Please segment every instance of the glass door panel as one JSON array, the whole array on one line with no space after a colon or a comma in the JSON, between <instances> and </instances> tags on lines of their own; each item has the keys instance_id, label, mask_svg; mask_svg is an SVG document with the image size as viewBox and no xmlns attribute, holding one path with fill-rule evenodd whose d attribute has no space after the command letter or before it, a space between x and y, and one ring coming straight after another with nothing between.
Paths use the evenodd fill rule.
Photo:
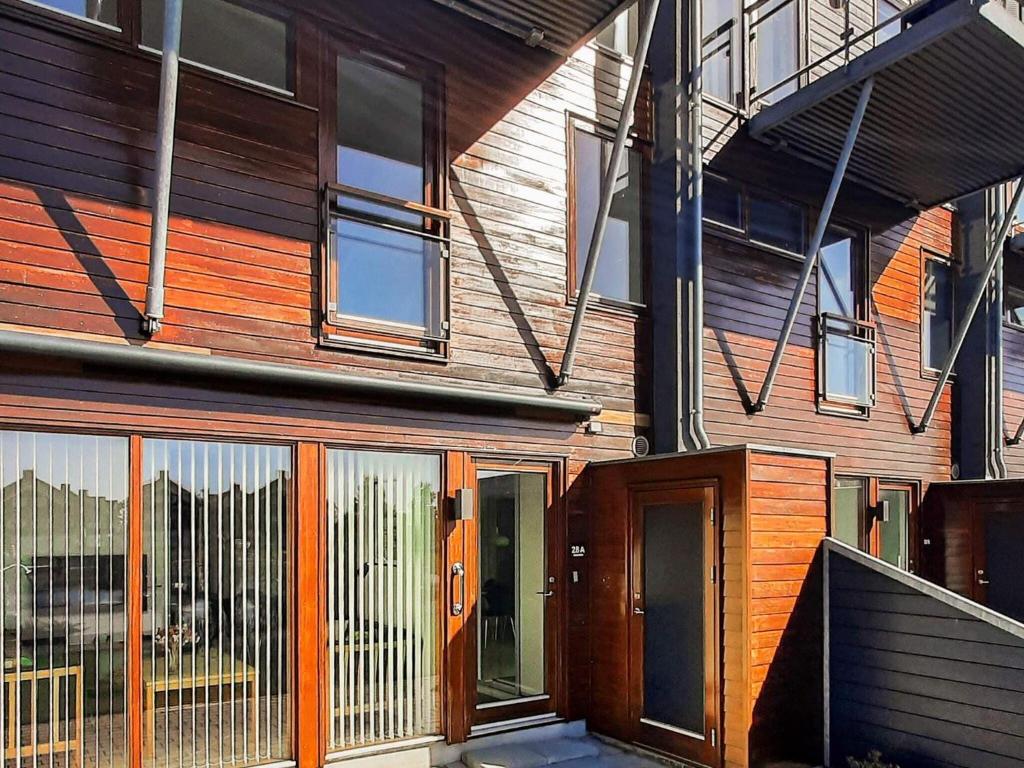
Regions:
<instances>
[{"instance_id":1,"label":"glass door panel","mask_svg":"<svg viewBox=\"0 0 1024 768\"><path fill-rule=\"evenodd\" d=\"M554 591L548 581L547 538L548 477L547 473L497 470L480 470L477 475L478 508L479 512L478 529L477 660L476 703L481 709L548 694L547 604Z\"/></svg>"},{"instance_id":2,"label":"glass door panel","mask_svg":"<svg viewBox=\"0 0 1024 768\"><path fill-rule=\"evenodd\" d=\"M292 754L290 680L290 556L292 457L288 447L145 439L143 446L143 764L148 767L242 766L289 759Z\"/></svg>"},{"instance_id":3,"label":"glass door panel","mask_svg":"<svg viewBox=\"0 0 1024 768\"><path fill-rule=\"evenodd\" d=\"M876 522L878 529L878 557L902 569L909 569L909 522L911 506L911 491L907 489L883 488L879 489L879 503L887 510Z\"/></svg>"}]
</instances>

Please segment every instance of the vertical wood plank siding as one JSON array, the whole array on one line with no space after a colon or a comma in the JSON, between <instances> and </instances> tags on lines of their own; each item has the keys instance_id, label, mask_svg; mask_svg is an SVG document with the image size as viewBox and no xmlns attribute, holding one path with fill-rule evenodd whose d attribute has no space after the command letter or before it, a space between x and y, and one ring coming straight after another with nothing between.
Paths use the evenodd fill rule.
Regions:
<instances>
[{"instance_id":1,"label":"vertical wood plank siding","mask_svg":"<svg viewBox=\"0 0 1024 768\"><path fill-rule=\"evenodd\" d=\"M816 311L816 279L810 283L767 410L752 417L745 412L744 402L757 397L801 267L799 262L709 234L705 241L706 318L705 337L707 430L716 444L746 441L836 452L836 473L877 476L913 480L948 480L950 475L950 392L944 393L933 425L925 435L911 435L909 418L919 419L934 386L934 378L921 371L920 279L924 246L947 254L952 248L952 214L939 208L901 226L873 236L870 247L871 318L877 325L877 405L866 420L816 413L815 399L817 354L814 345L814 318Z\"/></svg>"},{"instance_id":2,"label":"vertical wood plank siding","mask_svg":"<svg viewBox=\"0 0 1024 768\"><path fill-rule=\"evenodd\" d=\"M829 552L831 765L844 765L848 756L864 757L870 749L882 750L885 760L907 768L1012 768L1024 762L1024 628L1015 634L848 558L839 551Z\"/></svg>"}]
</instances>

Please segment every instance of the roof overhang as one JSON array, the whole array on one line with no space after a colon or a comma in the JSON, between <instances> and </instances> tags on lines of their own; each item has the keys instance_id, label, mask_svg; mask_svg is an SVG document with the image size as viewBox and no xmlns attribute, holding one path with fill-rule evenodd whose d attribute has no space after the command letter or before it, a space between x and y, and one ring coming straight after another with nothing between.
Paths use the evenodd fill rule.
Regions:
<instances>
[{"instance_id":1,"label":"roof overhang","mask_svg":"<svg viewBox=\"0 0 1024 768\"><path fill-rule=\"evenodd\" d=\"M874 77L874 89L847 172L847 178L902 204L925 210L1021 175L1024 170L1024 131L1018 105L1024 89L1024 24L997 3L986 0L956 0L888 40L761 111L748 123L751 136L828 170L835 166L864 80Z\"/></svg>"},{"instance_id":2,"label":"roof overhang","mask_svg":"<svg viewBox=\"0 0 1024 768\"><path fill-rule=\"evenodd\" d=\"M636 0L434 0L439 3L522 39L528 45L545 48L563 56L568 55L605 26L620 9L632 4Z\"/></svg>"}]
</instances>

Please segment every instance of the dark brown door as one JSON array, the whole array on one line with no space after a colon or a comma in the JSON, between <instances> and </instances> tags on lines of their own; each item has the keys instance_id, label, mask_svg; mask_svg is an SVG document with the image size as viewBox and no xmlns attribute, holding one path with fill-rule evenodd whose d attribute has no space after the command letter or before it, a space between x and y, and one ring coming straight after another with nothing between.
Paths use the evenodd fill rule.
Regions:
<instances>
[{"instance_id":1,"label":"dark brown door","mask_svg":"<svg viewBox=\"0 0 1024 768\"><path fill-rule=\"evenodd\" d=\"M716 489L712 486L677 486L633 489L630 496L631 542L631 572L629 653L630 657L630 715L636 743L709 766L719 764L718 629L717 543L713 518Z\"/></svg>"},{"instance_id":2,"label":"dark brown door","mask_svg":"<svg viewBox=\"0 0 1024 768\"><path fill-rule=\"evenodd\" d=\"M558 644L561 595L557 557L561 550L560 521L554 488L554 473L551 464L475 460L471 466L476 513L465 529L465 587L467 652L466 700L470 723L480 724L548 714L557 710L560 661Z\"/></svg>"}]
</instances>

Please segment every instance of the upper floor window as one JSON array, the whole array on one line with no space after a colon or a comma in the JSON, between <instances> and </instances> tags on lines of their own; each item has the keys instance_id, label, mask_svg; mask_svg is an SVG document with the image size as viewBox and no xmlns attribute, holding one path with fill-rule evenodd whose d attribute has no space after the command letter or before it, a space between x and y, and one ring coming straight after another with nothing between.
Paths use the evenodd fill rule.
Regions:
<instances>
[{"instance_id":1,"label":"upper floor window","mask_svg":"<svg viewBox=\"0 0 1024 768\"><path fill-rule=\"evenodd\" d=\"M836 228L829 228L820 251L818 264L819 356L819 403L826 410L863 416L874 403L875 349L874 328L866 320L867 274L862 237Z\"/></svg>"},{"instance_id":2,"label":"upper floor window","mask_svg":"<svg viewBox=\"0 0 1024 768\"><path fill-rule=\"evenodd\" d=\"M751 50L751 99L774 102L795 91L797 86L796 79L788 79L798 71L800 64L800 33L798 0L757 0L746 10L749 15ZM760 95L769 92L765 97Z\"/></svg>"},{"instance_id":3,"label":"upper floor window","mask_svg":"<svg viewBox=\"0 0 1024 768\"><path fill-rule=\"evenodd\" d=\"M1020 254L1010 253L1004 260L1003 285L1003 308L1006 322L1015 326L1024 327L1024 264Z\"/></svg>"},{"instance_id":4,"label":"upper floor window","mask_svg":"<svg viewBox=\"0 0 1024 768\"><path fill-rule=\"evenodd\" d=\"M182 5L181 57L185 61L216 72L280 91L289 93L293 90L291 29L287 20L228 0L189 0ZM164 10L164 0L141 0L141 42L144 47L154 50L162 49Z\"/></svg>"},{"instance_id":5,"label":"upper floor window","mask_svg":"<svg viewBox=\"0 0 1024 768\"><path fill-rule=\"evenodd\" d=\"M937 255L927 254L924 261L924 279L922 285L922 323L921 327L923 364L926 368L938 370L943 366L952 344L955 323L954 290L954 265L949 259Z\"/></svg>"},{"instance_id":6,"label":"upper floor window","mask_svg":"<svg viewBox=\"0 0 1024 768\"><path fill-rule=\"evenodd\" d=\"M801 205L778 198L760 194L745 187L707 174L704 179L703 212L704 220L711 223L724 233L789 256L802 256L805 249L806 231L806 209Z\"/></svg>"},{"instance_id":7,"label":"upper floor window","mask_svg":"<svg viewBox=\"0 0 1024 768\"><path fill-rule=\"evenodd\" d=\"M741 0L702 0L702 53L703 65L701 74L704 94L735 105L739 100L742 56L739 19L741 11Z\"/></svg>"},{"instance_id":8,"label":"upper floor window","mask_svg":"<svg viewBox=\"0 0 1024 768\"><path fill-rule=\"evenodd\" d=\"M643 304L645 300L643 195L644 155L635 145L627 149L614 186L612 205L593 284L593 292L602 299L630 305ZM569 278L573 296L577 293L581 285L600 200L602 178L609 162L612 142L605 137L583 127L574 121L572 129L571 174L573 196L570 212L571 245L569 251Z\"/></svg>"},{"instance_id":9,"label":"upper floor window","mask_svg":"<svg viewBox=\"0 0 1024 768\"><path fill-rule=\"evenodd\" d=\"M639 17L638 2L634 4L620 14L596 36L596 41L599 46L623 57L631 57L635 50L638 38L638 21Z\"/></svg>"},{"instance_id":10,"label":"upper floor window","mask_svg":"<svg viewBox=\"0 0 1024 768\"><path fill-rule=\"evenodd\" d=\"M897 0L878 0L877 7L877 24L880 25L892 19L902 11L904 6ZM901 30L901 26L899 22L893 21L878 28L875 34L876 45L884 42L896 36Z\"/></svg>"},{"instance_id":11,"label":"upper floor window","mask_svg":"<svg viewBox=\"0 0 1024 768\"><path fill-rule=\"evenodd\" d=\"M118 25L118 0L28 0L32 4L53 10L73 17L114 27Z\"/></svg>"},{"instance_id":12,"label":"upper floor window","mask_svg":"<svg viewBox=\"0 0 1024 768\"><path fill-rule=\"evenodd\" d=\"M326 338L379 345L397 345L409 351L439 352L447 333L447 214L437 208L440 185L438 93L436 78L410 64L356 51L343 51L337 56L336 77L337 109L334 121L336 181L328 187L328 202L331 214L326 273Z\"/></svg>"}]
</instances>

